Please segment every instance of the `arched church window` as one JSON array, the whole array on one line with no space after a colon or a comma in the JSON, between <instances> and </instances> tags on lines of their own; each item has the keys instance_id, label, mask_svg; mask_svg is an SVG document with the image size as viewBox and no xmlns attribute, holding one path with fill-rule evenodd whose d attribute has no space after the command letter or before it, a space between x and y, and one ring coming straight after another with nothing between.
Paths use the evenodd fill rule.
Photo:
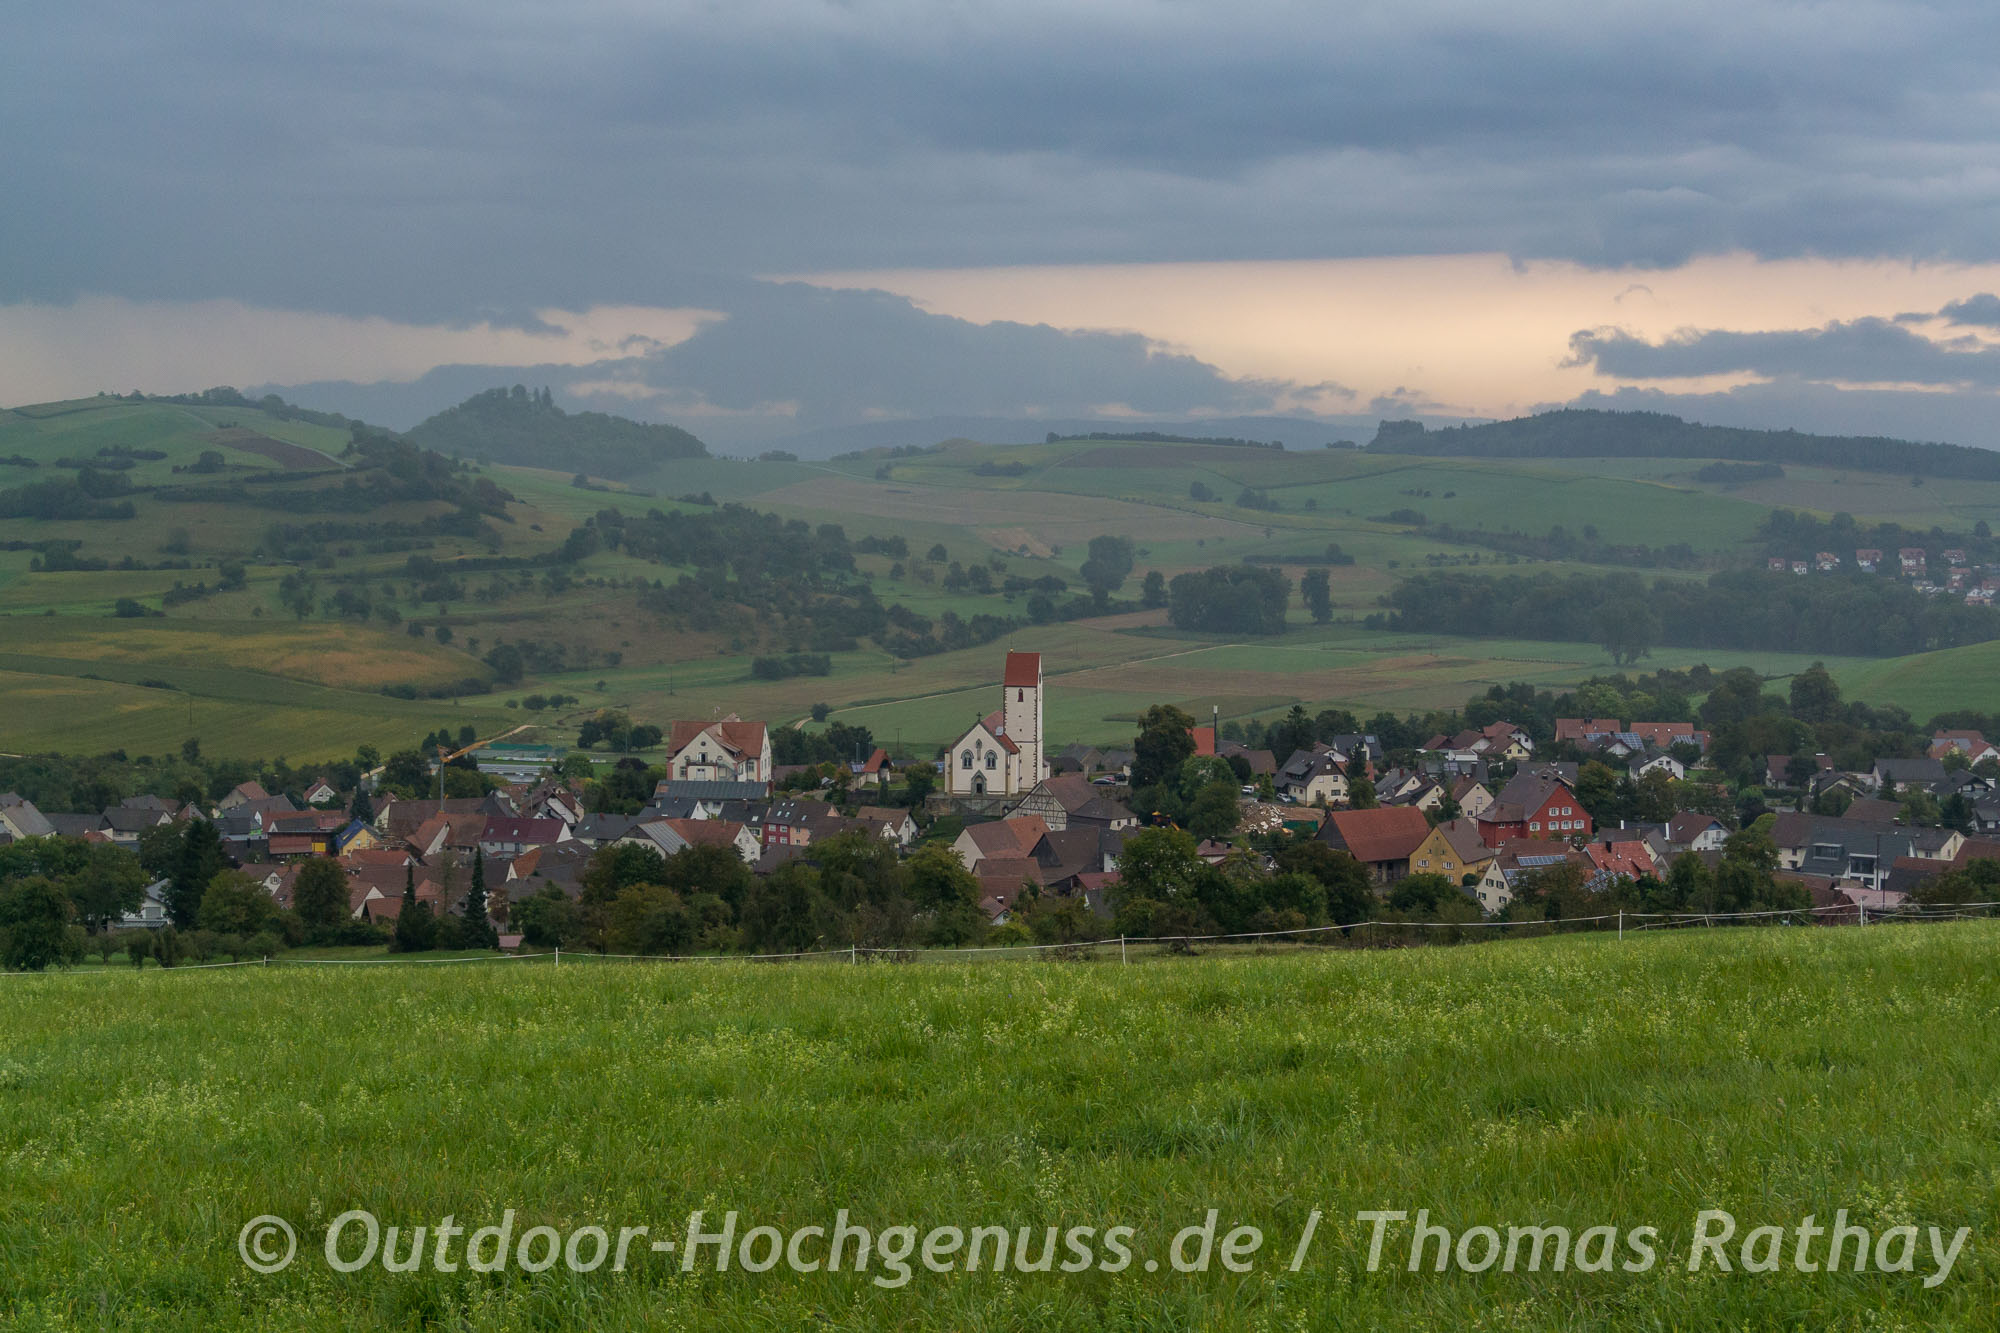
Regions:
<instances>
[{"instance_id":1,"label":"arched church window","mask_svg":"<svg viewBox=\"0 0 2000 1333\"><path fill-rule=\"evenodd\" d=\"M993 752L988 752L985 757L985 765L988 770L994 770L996 767L997 753Z\"/></svg>"},{"instance_id":2,"label":"arched church window","mask_svg":"<svg viewBox=\"0 0 2000 1333\"><path fill-rule=\"evenodd\" d=\"M973 766L973 756L972 751L968 749L962 752L961 757L961 768L970 770Z\"/></svg>"}]
</instances>

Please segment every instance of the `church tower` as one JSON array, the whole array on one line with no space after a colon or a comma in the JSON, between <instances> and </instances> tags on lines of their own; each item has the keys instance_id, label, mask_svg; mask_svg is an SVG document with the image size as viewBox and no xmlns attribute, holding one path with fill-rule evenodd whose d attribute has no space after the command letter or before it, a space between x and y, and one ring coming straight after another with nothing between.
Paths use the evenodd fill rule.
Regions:
<instances>
[{"instance_id":1,"label":"church tower","mask_svg":"<svg viewBox=\"0 0 2000 1333\"><path fill-rule=\"evenodd\" d=\"M1003 679L1004 702L1003 709L1005 734L1019 748L1019 791L1027 792L1049 775L1043 755L1043 680L1041 654L1026 652L1008 652Z\"/></svg>"}]
</instances>

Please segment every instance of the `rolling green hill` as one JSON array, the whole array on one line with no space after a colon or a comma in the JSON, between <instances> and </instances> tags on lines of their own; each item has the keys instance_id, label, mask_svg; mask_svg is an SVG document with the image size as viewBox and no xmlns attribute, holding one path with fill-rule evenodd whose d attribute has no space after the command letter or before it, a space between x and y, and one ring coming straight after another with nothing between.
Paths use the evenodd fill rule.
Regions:
<instances>
[{"instance_id":1,"label":"rolling green hill","mask_svg":"<svg viewBox=\"0 0 2000 1333\"><path fill-rule=\"evenodd\" d=\"M510 390L498 388L484 392L425 420L406 434L412 442L448 455L623 479L630 478L671 460L706 456L705 444L688 432L672 425L641 423L597 412L568 413L554 404L546 389L531 393L518 384Z\"/></svg>"}]
</instances>

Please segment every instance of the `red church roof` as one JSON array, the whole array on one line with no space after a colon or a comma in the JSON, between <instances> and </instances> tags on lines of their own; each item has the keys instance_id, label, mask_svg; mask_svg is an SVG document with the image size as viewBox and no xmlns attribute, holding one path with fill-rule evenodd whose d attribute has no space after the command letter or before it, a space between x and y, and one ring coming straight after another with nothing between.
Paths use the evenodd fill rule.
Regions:
<instances>
[{"instance_id":1,"label":"red church roof","mask_svg":"<svg viewBox=\"0 0 2000 1333\"><path fill-rule=\"evenodd\" d=\"M1039 687L1042 682L1041 654L1025 652L1009 652L1006 657L1003 683L1006 688L1027 687Z\"/></svg>"}]
</instances>

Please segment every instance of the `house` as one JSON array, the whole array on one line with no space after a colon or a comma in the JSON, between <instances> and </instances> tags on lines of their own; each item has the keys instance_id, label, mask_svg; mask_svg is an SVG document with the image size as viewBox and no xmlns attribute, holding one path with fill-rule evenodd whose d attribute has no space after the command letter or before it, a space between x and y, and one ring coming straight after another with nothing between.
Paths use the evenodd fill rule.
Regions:
<instances>
[{"instance_id":1,"label":"house","mask_svg":"<svg viewBox=\"0 0 2000 1333\"><path fill-rule=\"evenodd\" d=\"M1855 556L1857 568L1863 572L1874 573L1882 563L1883 553L1880 549L1872 548L1856 549Z\"/></svg>"},{"instance_id":2,"label":"house","mask_svg":"<svg viewBox=\"0 0 2000 1333\"><path fill-rule=\"evenodd\" d=\"M1303 804L1336 804L1349 800L1348 767L1331 746L1316 745L1311 749L1302 749L1294 752L1279 769L1274 782L1278 791Z\"/></svg>"},{"instance_id":3,"label":"house","mask_svg":"<svg viewBox=\"0 0 2000 1333\"><path fill-rule=\"evenodd\" d=\"M1031 887L1040 890L1040 865L1030 856L1006 856L984 859L973 873L979 882L981 907L995 923L1005 922L1019 895Z\"/></svg>"},{"instance_id":4,"label":"house","mask_svg":"<svg viewBox=\"0 0 2000 1333\"><path fill-rule=\"evenodd\" d=\"M1557 718L1555 726L1555 741L1559 743L1568 742L1580 744L1593 736L1610 734L1625 730L1619 720L1614 718Z\"/></svg>"},{"instance_id":5,"label":"house","mask_svg":"<svg viewBox=\"0 0 2000 1333\"><path fill-rule=\"evenodd\" d=\"M1940 730L1934 733L1928 753L1930 757L1941 761L1952 753L1962 754L1974 766L1989 758L2000 759L2000 751L1985 739L1981 732L1974 730Z\"/></svg>"},{"instance_id":6,"label":"house","mask_svg":"<svg viewBox=\"0 0 2000 1333\"><path fill-rule=\"evenodd\" d=\"M1940 759L1933 758L1911 759L1885 759L1876 760L1869 774L1875 790L1880 791L1892 784L1899 790L1915 787L1927 790L1934 784L1943 782L1947 776Z\"/></svg>"},{"instance_id":7,"label":"house","mask_svg":"<svg viewBox=\"0 0 2000 1333\"><path fill-rule=\"evenodd\" d=\"M55 828L33 803L18 794L9 792L0 795L0 832L4 832L10 839L54 836Z\"/></svg>"},{"instance_id":8,"label":"house","mask_svg":"<svg viewBox=\"0 0 2000 1333\"><path fill-rule=\"evenodd\" d=\"M1463 776L1454 781L1451 788L1451 798L1457 805L1462 815L1475 820L1493 804L1494 796L1488 788L1471 776Z\"/></svg>"},{"instance_id":9,"label":"house","mask_svg":"<svg viewBox=\"0 0 2000 1333\"><path fill-rule=\"evenodd\" d=\"M1685 779L1685 767L1669 754L1663 752L1640 753L1632 757L1627 769L1628 775L1635 783L1651 772L1662 772L1671 780L1679 781Z\"/></svg>"},{"instance_id":10,"label":"house","mask_svg":"<svg viewBox=\"0 0 2000 1333\"><path fill-rule=\"evenodd\" d=\"M131 849L136 849L143 834L151 829L172 823L172 814L156 808L121 805L108 808L100 817L107 835L113 843ZM0 810L0 822L4 822L4 810Z\"/></svg>"},{"instance_id":11,"label":"house","mask_svg":"<svg viewBox=\"0 0 2000 1333\"><path fill-rule=\"evenodd\" d=\"M807 846L812 838L812 822L833 816L836 812L831 803L810 799L795 799L773 803L756 824L762 846L768 849L775 846Z\"/></svg>"},{"instance_id":12,"label":"house","mask_svg":"<svg viewBox=\"0 0 2000 1333\"><path fill-rule=\"evenodd\" d=\"M1225 740L1218 745L1218 755L1228 760L1240 757L1244 760L1252 777L1275 777L1277 767L1274 753L1267 749L1252 749L1240 742Z\"/></svg>"},{"instance_id":13,"label":"house","mask_svg":"<svg viewBox=\"0 0 2000 1333\"><path fill-rule=\"evenodd\" d=\"M1116 829L1135 828L1139 817L1124 805L1103 795L1101 790L1080 774L1063 774L1050 777L1039 783L1014 806L1009 815L1032 814L1040 816L1051 830L1060 830L1079 825Z\"/></svg>"},{"instance_id":14,"label":"house","mask_svg":"<svg viewBox=\"0 0 2000 1333\"><path fill-rule=\"evenodd\" d=\"M1870 890L1884 890L1896 859L1913 855L1909 830L1852 824L1841 820L1823 820L1815 823L1798 869L1805 874L1822 875L1838 881L1853 881Z\"/></svg>"},{"instance_id":15,"label":"house","mask_svg":"<svg viewBox=\"0 0 2000 1333\"><path fill-rule=\"evenodd\" d=\"M1464 884L1468 878L1475 881L1484 873L1494 854L1480 838L1476 822L1468 817L1442 823L1431 829L1409 858L1410 874L1440 874L1457 884Z\"/></svg>"},{"instance_id":16,"label":"house","mask_svg":"<svg viewBox=\"0 0 2000 1333\"><path fill-rule=\"evenodd\" d=\"M582 877L594 852L594 848L574 839L567 843L531 849L509 863L502 881L510 901L519 901L553 885L572 899L580 897L582 890Z\"/></svg>"},{"instance_id":17,"label":"house","mask_svg":"<svg viewBox=\"0 0 2000 1333\"><path fill-rule=\"evenodd\" d=\"M90 813L74 814L57 812L44 815L57 836L81 839L98 842L110 842L108 826L103 813Z\"/></svg>"},{"instance_id":18,"label":"house","mask_svg":"<svg viewBox=\"0 0 2000 1333\"><path fill-rule=\"evenodd\" d=\"M553 818L527 818L514 817L489 817L478 836L478 849L489 860L510 860L530 848L557 844L572 839L571 829L560 820Z\"/></svg>"},{"instance_id":19,"label":"house","mask_svg":"<svg viewBox=\"0 0 2000 1333\"><path fill-rule=\"evenodd\" d=\"M758 784L767 793L773 776L772 755L767 726L762 722L745 722L733 714L716 722L674 721L666 744L669 779L682 782L723 782L735 784Z\"/></svg>"},{"instance_id":20,"label":"house","mask_svg":"<svg viewBox=\"0 0 2000 1333\"><path fill-rule=\"evenodd\" d=\"M1677 744L1691 744L1700 752L1706 753L1710 734L1704 731L1697 731L1691 722L1664 722L1634 721L1628 730L1650 746L1662 750L1669 750Z\"/></svg>"},{"instance_id":21,"label":"house","mask_svg":"<svg viewBox=\"0 0 2000 1333\"><path fill-rule=\"evenodd\" d=\"M1589 843L1582 849L1593 870L1591 888L1604 888L1617 879L1635 880L1656 874L1658 862L1650 845L1642 839L1616 839L1608 836L1603 839Z\"/></svg>"},{"instance_id":22,"label":"house","mask_svg":"<svg viewBox=\"0 0 2000 1333\"><path fill-rule=\"evenodd\" d=\"M982 861L993 858L1032 858L1034 847L1049 831L1045 822L1038 815L1024 815L968 825L951 846L969 869L977 873Z\"/></svg>"},{"instance_id":23,"label":"house","mask_svg":"<svg viewBox=\"0 0 2000 1333\"><path fill-rule=\"evenodd\" d=\"M302 798L310 806L317 806L335 803L341 799L339 790L323 779L315 778L307 782L302 789Z\"/></svg>"},{"instance_id":24,"label":"house","mask_svg":"<svg viewBox=\"0 0 2000 1333\"><path fill-rule=\"evenodd\" d=\"M1104 829L1080 826L1062 830L1051 830L1034 845L1032 855L1039 868L1040 882L1046 887L1066 892L1076 888L1084 876L1106 873L1115 869L1117 854L1122 849L1123 835Z\"/></svg>"},{"instance_id":25,"label":"house","mask_svg":"<svg viewBox=\"0 0 2000 1333\"><path fill-rule=\"evenodd\" d=\"M271 796L261 785L253 780L239 784L223 797L218 804L218 811L226 812L246 802L268 800Z\"/></svg>"},{"instance_id":26,"label":"house","mask_svg":"<svg viewBox=\"0 0 2000 1333\"><path fill-rule=\"evenodd\" d=\"M1388 884L1410 873L1410 859L1432 831L1422 811L1409 807L1379 807L1374 809L1334 811L1322 826L1317 839L1339 850L1346 851L1367 868L1377 885Z\"/></svg>"},{"instance_id":27,"label":"house","mask_svg":"<svg viewBox=\"0 0 2000 1333\"><path fill-rule=\"evenodd\" d=\"M893 767L886 749L877 747L866 760L849 766L851 775L855 784L871 784L879 789L888 787L893 779Z\"/></svg>"},{"instance_id":28,"label":"house","mask_svg":"<svg viewBox=\"0 0 2000 1333\"><path fill-rule=\"evenodd\" d=\"M583 815L575 824L572 830L573 839L586 847L593 848L618 842L628 834L636 820L634 816L597 813Z\"/></svg>"},{"instance_id":29,"label":"house","mask_svg":"<svg viewBox=\"0 0 2000 1333\"><path fill-rule=\"evenodd\" d=\"M1941 551L1941 557L1948 565L1956 567L1964 566L1968 563L1966 550L1960 548L1949 548Z\"/></svg>"},{"instance_id":30,"label":"house","mask_svg":"<svg viewBox=\"0 0 2000 1333\"><path fill-rule=\"evenodd\" d=\"M118 925L123 929L158 929L167 925L170 919L167 901L171 880L163 878L144 886L140 905L132 911L121 914Z\"/></svg>"},{"instance_id":31,"label":"house","mask_svg":"<svg viewBox=\"0 0 2000 1333\"><path fill-rule=\"evenodd\" d=\"M1558 834L1564 837L1588 837L1592 831L1590 814L1581 807L1570 784L1547 767L1536 771L1519 773L1507 783L1487 810L1477 817L1482 839L1488 847L1495 848L1510 840Z\"/></svg>"},{"instance_id":32,"label":"house","mask_svg":"<svg viewBox=\"0 0 2000 1333\"><path fill-rule=\"evenodd\" d=\"M1814 560L1814 568L1820 572L1834 572L1838 570L1841 562L1839 557L1836 553L1825 551L1816 552Z\"/></svg>"},{"instance_id":33,"label":"house","mask_svg":"<svg viewBox=\"0 0 2000 1333\"><path fill-rule=\"evenodd\" d=\"M1809 573L1808 561L1800 560L1790 562L1790 571L1793 575L1803 577Z\"/></svg>"},{"instance_id":34,"label":"house","mask_svg":"<svg viewBox=\"0 0 2000 1333\"><path fill-rule=\"evenodd\" d=\"M857 811L858 817L881 825L884 830L884 836L897 842L899 846L907 848L918 836L919 830L910 811L896 808L872 806L862 806Z\"/></svg>"},{"instance_id":35,"label":"house","mask_svg":"<svg viewBox=\"0 0 2000 1333\"><path fill-rule=\"evenodd\" d=\"M1701 852L1720 851L1729 835L1729 829L1722 821L1712 816L1693 811L1683 811L1674 815L1667 825L1664 837L1670 848L1677 852L1686 851Z\"/></svg>"},{"instance_id":36,"label":"house","mask_svg":"<svg viewBox=\"0 0 2000 1333\"><path fill-rule=\"evenodd\" d=\"M1781 556L1768 556L1767 561L1767 570L1771 572L1784 572L1787 568L1787 560Z\"/></svg>"},{"instance_id":37,"label":"house","mask_svg":"<svg viewBox=\"0 0 2000 1333\"><path fill-rule=\"evenodd\" d=\"M1024 796L1050 775L1042 749L1043 671L1040 653L1008 652L1003 668L1002 707L980 718L946 750L945 793L951 797Z\"/></svg>"},{"instance_id":38,"label":"house","mask_svg":"<svg viewBox=\"0 0 2000 1333\"><path fill-rule=\"evenodd\" d=\"M1492 860L1470 891L1483 910L1490 914L1504 911L1513 898L1516 884L1521 876L1566 863L1579 864L1589 870L1589 863L1582 853L1562 842L1539 839L1510 839L1495 848Z\"/></svg>"},{"instance_id":39,"label":"house","mask_svg":"<svg viewBox=\"0 0 2000 1333\"><path fill-rule=\"evenodd\" d=\"M1906 576L1924 573L1927 567L1927 553L1924 548L1916 547L1899 548L1898 559L1900 572Z\"/></svg>"},{"instance_id":40,"label":"house","mask_svg":"<svg viewBox=\"0 0 2000 1333\"><path fill-rule=\"evenodd\" d=\"M717 817L729 802L760 801L769 795L768 784L750 781L708 780L670 780L657 784L653 799L655 805L670 802L687 802L689 811L700 817Z\"/></svg>"},{"instance_id":41,"label":"house","mask_svg":"<svg viewBox=\"0 0 2000 1333\"><path fill-rule=\"evenodd\" d=\"M671 856L689 847L699 845L731 847L746 864L755 864L763 849L746 825L725 820L680 818L645 820L625 840L628 844L645 840L640 845L650 844L664 856Z\"/></svg>"}]
</instances>

